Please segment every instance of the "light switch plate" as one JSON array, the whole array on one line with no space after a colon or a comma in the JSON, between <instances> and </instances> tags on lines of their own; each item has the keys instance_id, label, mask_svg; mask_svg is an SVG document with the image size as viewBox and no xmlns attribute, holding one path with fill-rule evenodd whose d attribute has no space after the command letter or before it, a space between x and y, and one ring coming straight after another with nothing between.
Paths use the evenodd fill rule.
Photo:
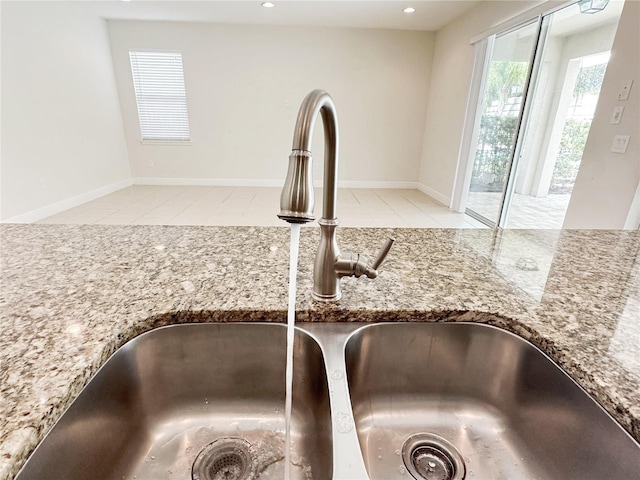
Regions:
<instances>
[{"instance_id":1,"label":"light switch plate","mask_svg":"<svg viewBox=\"0 0 640 480\"><path fill-rule=\"evenodd\" d=\"M614 108L610 122L610 124L620 124L624 110L624 106L618 106Z\"/></svg>"},{"instance_id":2,"label":"light switch plate","mask_svg":"<svg viewBox=\"0 0 640 480\"><path fill-rule=\"evenodd\" d=\"M621 89L618 95L618 100L619 100L623 101L628 100L629 96L633 83L633 79L628 79L630 80L626 80Z\"/></svg>"},{"instance_id":3,"label":"light switch plate","mask_svg":"<svg viewBox=\"0 0 640 480\"><path fill-rule=\"evenodd\" d=\"M611 148L611 152L624 154L626 153L628 144L630 137L629 135L616 135Z\"/></svg>"}]
</instances>

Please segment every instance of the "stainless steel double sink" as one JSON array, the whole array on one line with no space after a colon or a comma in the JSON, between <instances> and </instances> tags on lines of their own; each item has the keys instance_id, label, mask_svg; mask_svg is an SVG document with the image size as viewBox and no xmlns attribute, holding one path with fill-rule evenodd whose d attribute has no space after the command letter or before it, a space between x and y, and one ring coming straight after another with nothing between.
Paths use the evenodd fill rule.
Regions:
<instances>
[{"instance_id":1,"label":"stainless steel double sink","mask_svg":"<svg viewBox=\"0 0 640 480\"><path fill-rule=\"evenodd\" d=\"M488 325L468 323L385 323L368 325L348 323L301 324L295 332L291 462L291 479L410 479L632 479L640 473L640 446L601 407L543 353L522 338ZM252 323L174 325L154 330L135 338L118 350L91 380L30 457L16 479L118 479L155 480L282 479L284 472L284 429L286 327L280 324Z\"/></svg>"}]
</instances>

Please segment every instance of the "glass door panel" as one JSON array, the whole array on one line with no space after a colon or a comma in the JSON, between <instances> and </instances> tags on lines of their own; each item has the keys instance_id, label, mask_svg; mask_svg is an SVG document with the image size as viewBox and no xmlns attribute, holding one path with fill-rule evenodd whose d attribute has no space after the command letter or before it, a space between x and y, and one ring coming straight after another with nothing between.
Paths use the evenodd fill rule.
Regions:
<instances>
[{"instance_id":1,"label":"glass door panel","mask_svg":"<svg viewBox=\"0 0 640 480\"><path fill-rule=\"evenodd\" d=\"M477 142L472 149L474 160L470 186L467 201L467 213L492 226L498 225L510 171L531 69L531 65L537 41L539 27L537 20L496 36L490 51L490 59L485 77L485 83L482 95L482 111L479 122L476 126Z\"/></svg>"},{"instance_id":2,"label":"glass door panel","mask_svg":"<svg viewBox=\"0 0 640 480\"><path fill-rule=\"evenodd\" d=\"M505 199L505 212L502 226L509 228L561 228L583 153L616 30L623 2L611 2L605 11L595 14L581 14L576 3L547 16L549 24L542 46L542 54L531 91L532 100L528 115L523 122L524 133L511 196Z\"/></svg>"}]
</instances>

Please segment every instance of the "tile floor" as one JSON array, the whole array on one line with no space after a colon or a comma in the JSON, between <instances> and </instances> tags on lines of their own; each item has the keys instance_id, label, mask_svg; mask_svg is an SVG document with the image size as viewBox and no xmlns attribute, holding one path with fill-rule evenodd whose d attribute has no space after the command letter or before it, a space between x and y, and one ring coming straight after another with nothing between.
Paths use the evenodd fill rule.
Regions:
<instances>
[{"instance_id":1,"label":"tile floor","mask_svg":"<svg viewBox=\"0 0 640 480\"><path fill-rule=\"evenodd\" d=\"M514 194L507 219L506 228L523 229L561 229L569 202L571 194L550 194L544 197L535 197L527 195ZM494 221L497 217L502 199L502 193L486 192L470 192L466 206Z\"/></svg>"},{"instance_id":2,"label":"tile floor","mask_svg":"<svg viewBox=\"0 0 640 480\"><path fill-rule=\"evenodd\" d=\"M37 223L91 224L183 225L258 226L285 226L284 222L277 218L281 188L251 187L173 186L132 186L44 219ZM352 227L475 228L486 228L483 224L464 214L451 211L418 190L402 189L339 189L337 211L342 226ZM316 217L320 218L322 190L316 188Z\"/></svg>"}]
</instances>

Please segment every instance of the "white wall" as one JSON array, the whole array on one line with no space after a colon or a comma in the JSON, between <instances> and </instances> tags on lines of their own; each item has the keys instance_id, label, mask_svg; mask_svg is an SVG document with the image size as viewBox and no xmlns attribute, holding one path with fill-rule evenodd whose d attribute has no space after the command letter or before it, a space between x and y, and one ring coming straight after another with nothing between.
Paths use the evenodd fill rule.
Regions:
<instances>
[{"instance_id":1,"label":"white wall","mask_svg":"<svg viewBox=\"0 0 640 480\"><path fill-rule=\"evenodd\" d=\"M536 1L484 1L437 32L433 57L431 82L419 178L420 188L445 205L451 204L458 160L466 113L466 108L474 61L474 47L468 42L475 36L533 7L542 2Z\"/></svg>"},{"instance_id":2,"label":"white wall","mask_svg":"<svg viewBox=\"0 0 640 480\"><path fill-rule=\"evenodd\" d=\"M109 21L108 25L133 177L139 180L165 183L177 179L197 179L214 183L254 180L259 184L281 185L285 177L298 107L306 94L317 87L328 91L336 103L340 132L339 178L344 181L415 185L420 164L434 34L425 32L332 28L310 28L127 21ZM192 140L189 146L150 145L141 143L128 55L128 50L138 48L182 51ZM322 164L321 121L316 126L314 180L320 181Z\"/></svg>"},{"instance_id":3,"label":"white wall","mask_svg":"<svg viewBox=\"0 0 640 480\"><path fill-rule=\"evenodd\" d=\"M1 128L1 207L0 218L4 221L33 221L130 183L130 174L105 22L89 12L81 2L12 2L2 1L1 95L2 99Z\"/></svg>"},{"instance_id":4,"label":"white wall","mask_svg":"<svg viewBox=\"0 0 640 480\"><path fill-rule=\"evenodd\" d=\"M636 216L634 202L640 179L640 1L626 1L618 26L610 58L601 89L598 103L565 220L563 228L602 228L623 229L631 213ZM615 135L630 135L630 141L626 154L611 153L610 149ZM628 101L618 101L618 94L624 82L629 79L635 80ZM615 106L624 106L624 113L620 125L609 124ZM626 228L639 228L636 221L633 226L627 223Z\"/></svg>"}]
</instances>

